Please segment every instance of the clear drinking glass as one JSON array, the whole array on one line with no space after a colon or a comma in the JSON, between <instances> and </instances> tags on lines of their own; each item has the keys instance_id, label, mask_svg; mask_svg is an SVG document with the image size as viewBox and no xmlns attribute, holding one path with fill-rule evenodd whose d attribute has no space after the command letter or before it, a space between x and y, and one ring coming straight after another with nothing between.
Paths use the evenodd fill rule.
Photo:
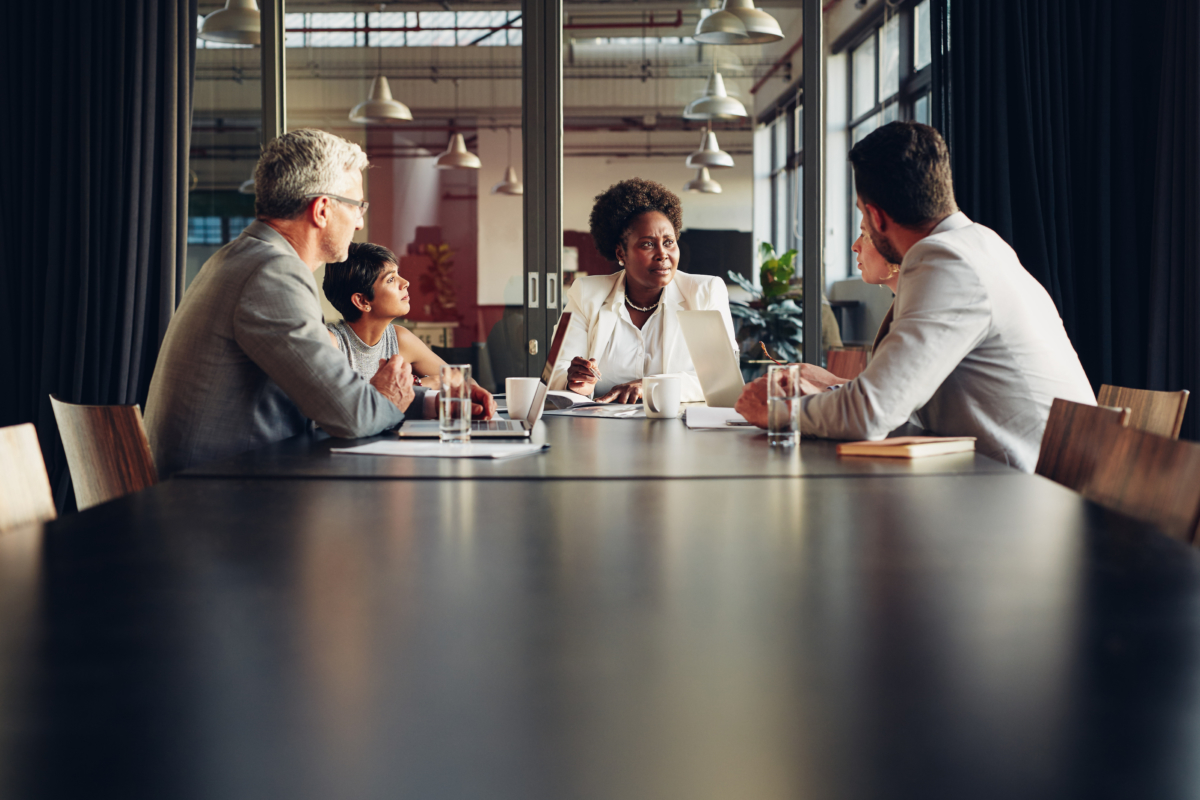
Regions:
<instances>
[{"instance_id":1,"label":"clear drinking glass","mask_svg":"<svg viewBox=\"0 0 1200 800\"><path fill-rule=\"evenodd\" d=\"M471 366L463 364L453 365L447 364L442 367L440 373L441 383L438 400L439 406L439 426L440 442L461 443L469 441L470 437L471 409L470 391L471 381Z\"/></svg>"},{"instance_id":2,"label":"clear drinking glass","mask_svg":"<svg viewBox=\"0 0 1200 800\"><path fill-rule=\"evenodd\" d=\"M768 441L771 446L793 446L798 443L800 431L800 365L773 365L768 368Z\"/></svg>"}]
</instances>

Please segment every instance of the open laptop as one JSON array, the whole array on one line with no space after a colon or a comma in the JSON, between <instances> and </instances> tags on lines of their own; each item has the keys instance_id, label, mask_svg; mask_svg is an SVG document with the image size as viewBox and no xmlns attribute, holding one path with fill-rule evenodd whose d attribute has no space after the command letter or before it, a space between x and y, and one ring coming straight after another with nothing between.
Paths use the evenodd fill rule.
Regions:
<instances>
[{"instance_id":1,"label":"open laptop","mask_svg":"<svg viewBox=\"0 0 1200 800\"><path fill-rule=\"evenodd\" d=\"M678 318L686 343L704 393L706 404L710 407L733 408L741 394L744 384L737 355L731 347L729 335L720 312L713 310L686 310L678 312Z\"/></svg>"},{"instance_id":2,"label":"open laptop","mask_svg":"<svg viewBox=\"0 0 1200 800\"><path fill-rule=\"evenodd\" d=\"M554 365L558 358L566 332L569 328L571 313L567 312L560 317L540 380L527 418L520 420L493 419L489 420L472 420L470 432L471 438L528 438L543 412L549 383L554 371ZM400 438L439 438L439 422L435 420L405 420L398 431Z\"/></svg>"}]
</instances>

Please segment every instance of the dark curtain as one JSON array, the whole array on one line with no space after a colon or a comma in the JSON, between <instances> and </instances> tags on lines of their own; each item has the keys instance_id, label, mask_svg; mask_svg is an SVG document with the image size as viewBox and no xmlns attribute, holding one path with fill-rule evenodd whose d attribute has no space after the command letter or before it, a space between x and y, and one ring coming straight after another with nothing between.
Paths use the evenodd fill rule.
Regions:
<instances>
[{"instance_id":1,"label":"dark curtain","mask_svg":"<svg viewBox=\"0 0 1200 800\"><path fill-rule=\"evenodd\" d=\"M948 137L959 206L973 219L993 228L1015 248L1025 267L1051 292L1091 381L1154 389L1197 389L1196 326L1196 155L1200 147L1200 128L1197 124L1196 0L934 0L934 120ZM1197 426L1190 420L1186 429L1194 438Z\"/></svg>"},{"instance_id":2,"label":"dark curtain","mask_svg":"<svg viewBox=\"0 0 1200 800\"><path fill-rule=\"evenodd\" d=\"M1158 100L1155 180L1149 270L1150 318L1147 385L1151 389L1187 388L1195 394L1200 373L1200 163L1200 6L1196 0L1173 0L1167 9L1163 47L1163 68ZM1185 418L1184 435L1192 439L1200 438L1200 406L1194 406ZM1200 394L1190 399L1200 404Z\"/></svg>"},{"instance_id":3,"label":"dark curtain","mask_svg":"<svg viewBox=\"0 0 1200 800\"><path fill-rule=\"evenodd\" d=\"M1 225L7 248L0 284L6 345L1 351L0 425L35 422L60 510L74 506L73 494L48 396L90 404L143 404L162 335L182 294L185 264L188 161L197 10L196 0L110 0L106 2L6 3L0 11L0 58L5 66L0 98L6 121L0 128Z\"/></svg>"}]
</instances>

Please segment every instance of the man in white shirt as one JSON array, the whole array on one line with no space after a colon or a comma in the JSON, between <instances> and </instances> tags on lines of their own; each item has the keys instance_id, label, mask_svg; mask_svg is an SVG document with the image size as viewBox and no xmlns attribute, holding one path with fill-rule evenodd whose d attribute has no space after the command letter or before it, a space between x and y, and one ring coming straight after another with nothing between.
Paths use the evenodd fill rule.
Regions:
<instances>
[{"instance_id":1,"label":"man in white shirt","mask_svg":"<svg viewBox=\"0 0 1200 800\"><path fill-rule=\"evenodd\" d=\"M890 321L867 368L857 379L847 382L814 365L802 366L801 430L804 435L841 439L880 439L912 418L932 434L976 436L977 450L1029 473L1034 468L1051 402L1056 397L1095 405L1095 396L1052 301L1042 286L1022 266L1014 251L995 232L968 219L955 205L947 147L935 129L916 123L895 122L874 131L851 150L863 232L888 261L902 265ZM766 427L766 380L749 383L736 408L754 424Z\"/></svg>"}]
</instances>

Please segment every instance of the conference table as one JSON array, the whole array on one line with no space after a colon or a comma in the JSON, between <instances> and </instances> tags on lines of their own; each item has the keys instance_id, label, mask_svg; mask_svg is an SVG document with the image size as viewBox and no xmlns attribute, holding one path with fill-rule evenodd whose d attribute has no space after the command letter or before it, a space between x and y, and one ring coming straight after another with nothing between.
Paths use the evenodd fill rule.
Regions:
<instances>
[{"instance_id":1,"label":"conference table","mask_svg":"<svg viewBox=\"0 0 1200 800\"><path fill-rule=\"evenodd\" d=\"M803 441L798 452L775 452L753 431L687 431L681 422L553 418L535 433L552 446L543 453L493 463L330 454L341 441L308 435L185 472L147 490L34 529L0 535L0 797L341 798L1182 798L1200 795L1200 562L1191 549L1052 483L969 453L913 461L838 458L829 442Z\"/></svg>"}]
</instances>

